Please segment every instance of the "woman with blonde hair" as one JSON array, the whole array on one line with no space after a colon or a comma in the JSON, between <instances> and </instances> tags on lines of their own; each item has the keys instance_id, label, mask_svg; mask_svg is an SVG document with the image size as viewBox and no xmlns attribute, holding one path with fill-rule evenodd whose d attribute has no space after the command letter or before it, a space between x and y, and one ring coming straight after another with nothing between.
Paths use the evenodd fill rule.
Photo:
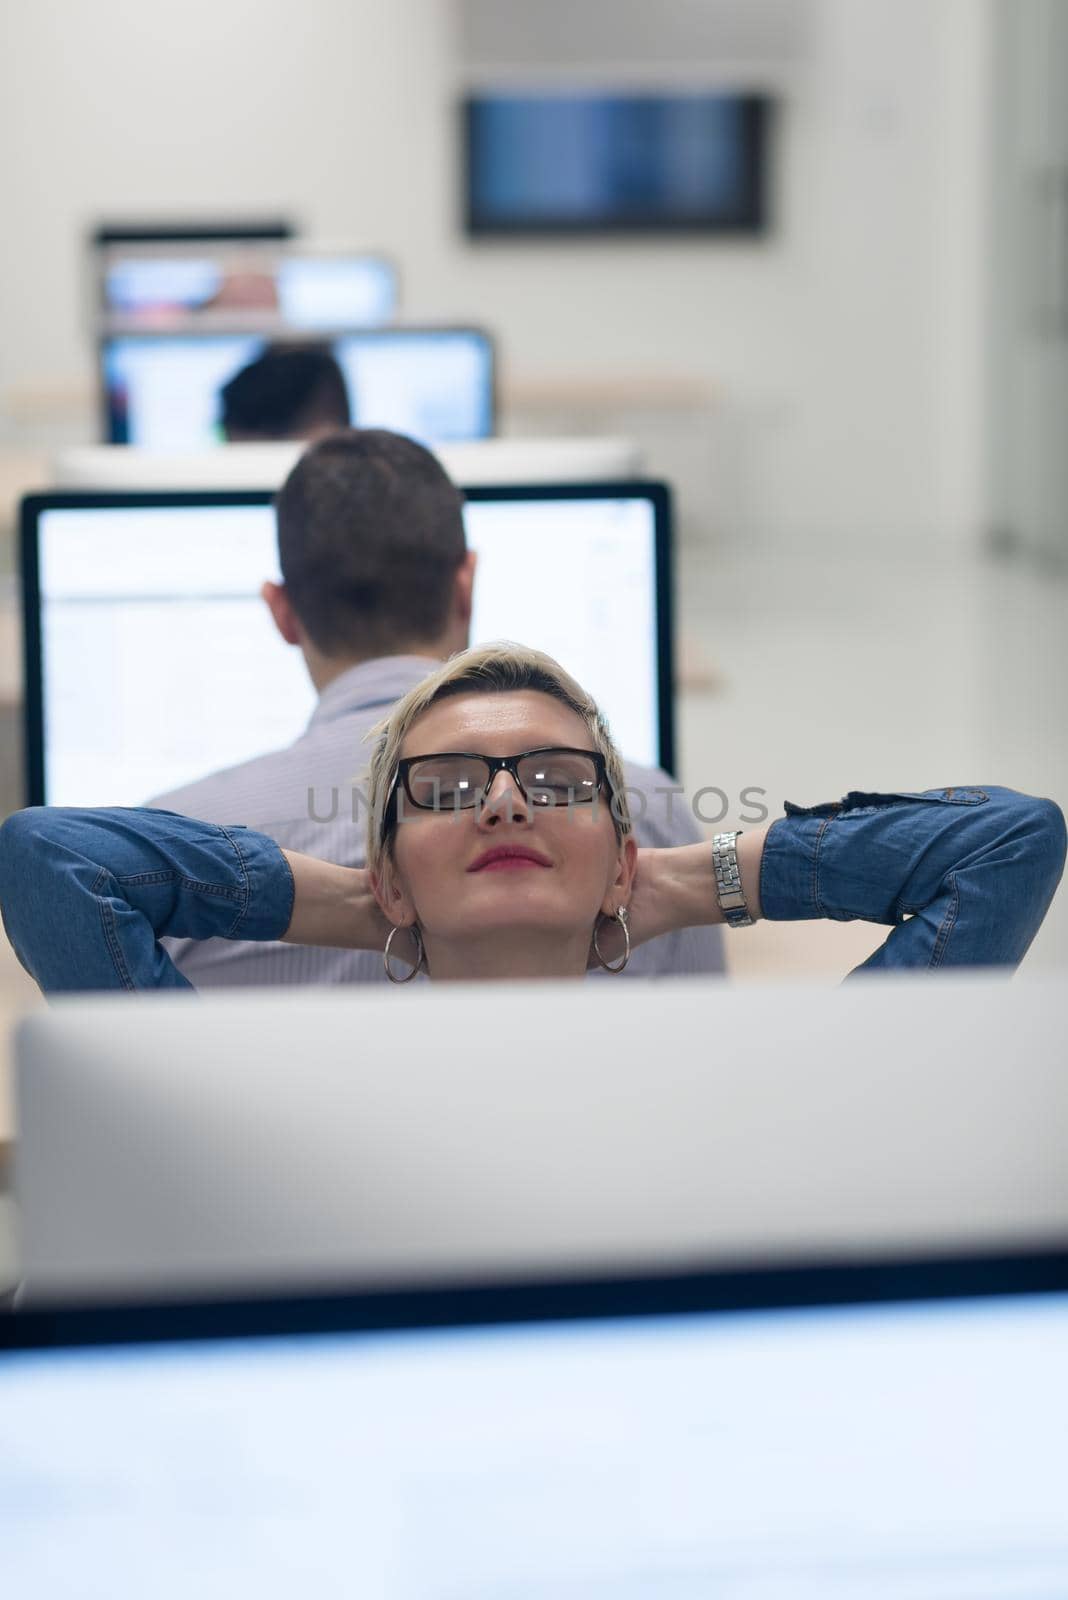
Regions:
<instances>
[{"instance_id":1,"label":"woman with blonde hair","mask_svg":"<svg viewBox=\"0 0 1068 1600\"><path fill-rule=\"evenodd\" d=\"M377 904L392 927L388 945L405 929L415 962L436 978L580 976L600 946L599 925L615 922L624 934L636 859L621 759L595 702L553 659L521 646L489 646L455 656L403 698L369 736L375 740L370 768L366 860Z\"/></svg>"},{"instance_id":2,"label":"woman with blonde hair","mask_svg":"<svg viewBox=\"0 0 1068 1600\"><path fill-rule=\"evenodd\" d=\"M841 801L809 808L786 805L786 816L760 828L674 849L636 849L619 757L594 701L555 661L533 649L501 643L456 654L397 704L372 736L367 868L348 868L283 850L265 835L152 810L30 808L0 827L0 900L9 937L24 966L45 991L190 987L159 942L163 936L274 940L383 951L387 974L401 982L423 971L436 981L580 977L592 964L622 971L634 944L680 928L720 922L742 928L761 918L862 918L891 926L890 936L860 970L1016 965L1028 949L1058 884L1065 857L1065 819L1056 804L1001 788L971 786L874 794L853 791Z\"/></svg>"}]
</instances>

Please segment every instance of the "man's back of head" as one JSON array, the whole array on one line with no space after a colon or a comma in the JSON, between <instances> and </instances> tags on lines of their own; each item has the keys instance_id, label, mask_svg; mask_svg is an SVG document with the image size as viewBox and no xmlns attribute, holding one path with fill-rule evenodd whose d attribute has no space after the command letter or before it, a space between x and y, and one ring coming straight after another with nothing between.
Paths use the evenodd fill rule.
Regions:
<instances>
[{"instance_id":1,"label":"man's back of head","mask_svg":"<svg viewBox=\"0 0 1068 1600\"><path fill-rule=\"evenodd\" d=\"M354 429L325 438L307 449L279 492L276 503L280 562L287 602L300 625L304 643L327 661L344 661L398 654L447 654L465 644L474 563L466 548L462 497L435 456L411 439L382 429Z\"/></svg>"},{"instance_id":2,"label":"man's back of head","mask_svg":"<svg viewBox=\"0 0 1068 1600\"><path fill-rule=\"evenodd\" d=\"M221 423L228 442L249 442L314 439L350 425L350 404L344 376L330 348L322 345L274 345L235 375L220 391Z\"/></svg>"}]
</instances>

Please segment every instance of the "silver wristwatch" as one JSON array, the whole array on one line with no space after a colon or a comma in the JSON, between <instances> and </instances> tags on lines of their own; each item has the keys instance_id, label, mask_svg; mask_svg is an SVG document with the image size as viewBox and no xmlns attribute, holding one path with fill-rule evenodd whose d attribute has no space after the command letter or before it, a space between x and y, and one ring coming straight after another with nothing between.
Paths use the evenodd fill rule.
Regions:
<instances>
[{"instance_id":1,"label":"silver wristwatch","mask_svg":"<svg viewBox=\"0 0 1068 1600\"><path fill-rule=\"evenodd\" d=\"M724 920L730 927L744 927L753 925L742 888L735 845L735 841L740 836L741 830L735 832L717 833L712 838L712 856L718 903L724 915Z\"/></svg>"}]
</instances>

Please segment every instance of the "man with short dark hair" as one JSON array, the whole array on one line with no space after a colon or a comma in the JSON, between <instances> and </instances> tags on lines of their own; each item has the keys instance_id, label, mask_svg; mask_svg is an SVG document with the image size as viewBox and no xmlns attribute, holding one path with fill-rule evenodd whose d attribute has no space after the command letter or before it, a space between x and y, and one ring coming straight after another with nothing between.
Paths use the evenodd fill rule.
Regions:
<instances>
[{"instance_id":1,"label":"man with short dark hair","mask_svg":"<svg viewBox=\"0 0 1068 1600\"><path fill-rule=\"evenodd\" d=\"M236 374L220 391L222 429L228 442L238 443L295 440L312 441L350 425L350 404L344 377L337 361L327 345L270 345L263 354Z\"/></svg>"},{"instance_id":2,"label":"man with short dark hair","mask_svg":"<svg viewBox=\"0 0 1068 1600\"><path fill-rule=\"evenodd\" d=\"M149 803L212 823L242 823L269 835L285 848L351 867L364 864L364 734L444 658L468 645L476 555L467 549L461 495L435 456L411 439L382 430L366 429L336 434L307 449L279 492L276 503L282 584L265 583L262 592L281 637L301 651L320 699L307 731L293 744L157 798ZM166 942L181 971L195 986L385 980L382 960L369 952L216 939ZM687 929L637 949L624 976L706 974L723 970L720 929L713 926ZM647 803L634 831L641 846L695 844L702 836L682 804L671 805L667 774L627 764L627 788L642 790Z\"/></svg>"},{"instance_id":3,"label":"man with short dark hair","mask_svg":"<svg viewBox=\"0 0 1068 1600\"><path fill-rule=\"evenodd\" d=\"M338 433L305 453L287 478L276 499L279 558L293 641L334 663L408 653L446 655L466 645L471 581L463 583L463 607L449 632L454 583L462 566L470 580L474 558L467 550L462 497L435 456L409 438L377 428ZM278 624L282 589L271 585L267 599Z\"/></svg>"}]
</instances>

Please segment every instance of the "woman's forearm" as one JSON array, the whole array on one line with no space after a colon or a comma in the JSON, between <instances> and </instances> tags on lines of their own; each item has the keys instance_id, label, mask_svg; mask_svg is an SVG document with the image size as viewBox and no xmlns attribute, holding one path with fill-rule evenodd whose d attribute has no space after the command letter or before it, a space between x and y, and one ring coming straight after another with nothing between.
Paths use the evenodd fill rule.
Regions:
<instances>
[{"instance_id":1,"label":"woman's forearm","mask_svg":"<svg viewBox=\"0 0 1068 1600\"><path fill-rule=\"evenodd\" d=\"M834 805L807 809L788 807L788 816L771 828L762 865L761 884L765 914L770 917L828 917L837 920L863 919L893 926L893 933L858 972L886 969L932 970L968 966L1016 966L1026 952L1043 919L1061 877L1065 856L1065 817L1053 802L997 787L957 786L920 792L852 793Z\"/></svg>"},{"instance_id":2,"label":"woman's forearm","mask_svg":"<svg viewBox=\"0 0 1068 1600\"><path fill-rule=\"evenodd\" d=\"M21 962L45 992L190 987L159 942L162 937L268 940L281 938L292 917L293 877L279 847L267 837L241 827L226 828L155 809L83 809L43 807L17 812L0 827L0 905L10 941Z\"/></svg>"},{"instance_id":3,"label":"woman's forearm","mask_svg":"<svg viewBox=\"0 0 1068 1600\"><path fill-rule=\"evenodd\" d=\"M289 943L348 949L382 949L391 926L379 911L370 887L370 875L366 869L340 866L295 852L282 850L293 877L294 890L292 916L282 940Z\"/></svg>"},{"instance_id":4,"label":"woman's forearm","mask_svg":"<svg viewBox=\"0 0 1068 1600\"><path fill-rule=\"evenodd\" d=\"M842 801L809 808L788 805L785 818L741 836L737 846L743 886L751 915L775 920L860 919L893 926L889 938L858 971L891 968L932 969L951 966L1014 965L1023 957L1044 917L1064 869L1066 832L1063 814L1055 803L994 786L913 792L848 794ZM635 941L683 926L722 920L716 901L709 845L640 853L635 899Z\"/></svg>"},{"instance_id":5,"label":"woman's forearm","mask_svg":"<svg viewBox=\"0 0 1068 1600\"><path fill-rule=\"evenodd\" d=\"M678 847L640 850L633 898L630 909L630 930L634 945L690 927L722 924L725 918L718 904L710 843L700 843ZM768 825L741 833L735 844L742 886L750 916L756 921L763 915L760 893L760 873Z\"/></svg>"},{"instance_id":6,"label":"woman's forearm","mask_svg":"<svg viewBox=\"0 0 1068 1600\"><path fill-rule=\"evenodd\" d=\"M10 941L21 962L45 991L190 987L159 942L163 938L269 940L357 949L380 949L389 930L372 897L368 873L282 850L272 839L248 829L223 827L155 809L33 808L14 814L0 829L0 905Z\"/></svg>"}]
</instances>

